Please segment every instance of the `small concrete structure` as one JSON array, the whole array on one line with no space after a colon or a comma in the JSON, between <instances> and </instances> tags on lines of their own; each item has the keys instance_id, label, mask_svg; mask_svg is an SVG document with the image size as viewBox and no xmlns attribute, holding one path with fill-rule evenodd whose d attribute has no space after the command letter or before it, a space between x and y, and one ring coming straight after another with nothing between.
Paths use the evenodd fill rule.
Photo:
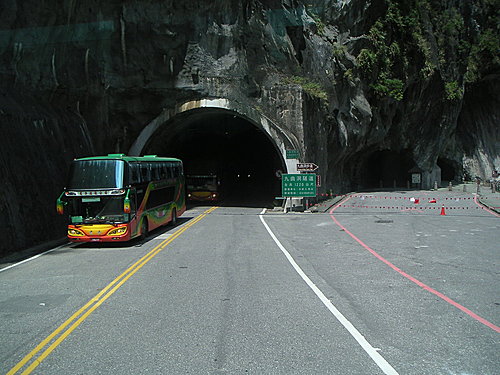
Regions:
<instances>
[{"instance_id":1,"label":"small concrete structure","mask_svg":"<svg viewBox=\"0 0 500 375\"><path fill-rule=\"evenodd\" d=\"M419 167L415 166L408 171L410 184L410 187L414 189L429 189L436 188L435 185L440 186L441 182L441 170L439 166L435 165L431 171L426 171Z\"/></svg>"}]
</instances>

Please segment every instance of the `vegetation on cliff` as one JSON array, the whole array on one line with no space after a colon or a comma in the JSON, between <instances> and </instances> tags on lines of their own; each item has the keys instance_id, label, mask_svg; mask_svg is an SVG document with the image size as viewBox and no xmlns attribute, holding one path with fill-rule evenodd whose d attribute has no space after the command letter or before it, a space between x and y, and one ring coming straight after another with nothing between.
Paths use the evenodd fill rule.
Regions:
<instances>
[{"instance_id":1,"label":"vegetation on cliff","mask_svg":"<svg viewBox=\"0 0 500 375\"><path fill-rule=\"evenodd\" d=\"M428 80L436 73L440 74L444 82L444 98L448 100L458 100L463 97L465 84L477 82L493 72L498 72L500 65L499 55L500 45L499 31L500 23L498 11L500 4L500 0L483 0L474 4L455 1L450 4L426 0L415 0L405 1L385 0L386 11L373 24L365 35L368 45L357 53L357 73L363 78L378 97L390 97L396 100L402 100L405 87L409 84L409 80L416 79Z\"/></svg>"},{"instance_id":2,"label":"vegetation on cliff","mask_svg":"<svg viewBox=\"0 0 500 375\"><path fill-rule=\"evenodd\" d=\"M328 98L327 94L324 88L319 83L312 81L306 77L294 75L296 76L286 77L283 79L283 83L288 84L295 84L301 86L303 91L312 96L320 99L326 101Z\"/></svg>"}]
</instances>

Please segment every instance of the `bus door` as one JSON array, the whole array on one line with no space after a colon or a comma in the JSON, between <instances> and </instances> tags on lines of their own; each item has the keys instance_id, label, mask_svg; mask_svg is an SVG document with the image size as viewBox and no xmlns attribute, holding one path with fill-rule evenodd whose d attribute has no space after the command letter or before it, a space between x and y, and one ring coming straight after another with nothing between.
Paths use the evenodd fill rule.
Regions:
<instances>
[{"instance_id":1,"label":"bus door","mask_svg":"<svg viewBox=\"0 0 500 375\"><path fill-rule=\"evenodd\" d=\"M133 233L136 232L138 226L137 203L137 192L135 187L131 188L130 188L128 196L129 197L130 207L130 212L129 216L130 220L130 229Z\"/></svg>"}]
</instances>

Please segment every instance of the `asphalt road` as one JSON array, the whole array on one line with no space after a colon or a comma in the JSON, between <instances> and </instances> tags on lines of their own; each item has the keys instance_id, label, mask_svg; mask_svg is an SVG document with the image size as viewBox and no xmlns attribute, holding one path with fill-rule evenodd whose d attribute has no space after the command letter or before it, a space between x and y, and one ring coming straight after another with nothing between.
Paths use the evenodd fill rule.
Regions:
<instances>
[{"instance_id":1,"label":"asphalt road","mask_svg":"<svg viewBox=\"0 0 500 375\"><path fill-rule=\"evenodd\" d=\"M220 207L210 211L204 206L189 210L176 227L153 232L146 241L114 246L64 245L26 263L0 271L0 372L6 373L13 368L39 374L408 374L484 375L500 373L499 217L481 208L466 194L439 192L436 203L428 203L432 197L422 192L417 203L404 193L381 193L348 197L325 213L291 213L265 212L257 208ZM444 203L446 215L440 215Z\"/></svg>"}]
</instances>

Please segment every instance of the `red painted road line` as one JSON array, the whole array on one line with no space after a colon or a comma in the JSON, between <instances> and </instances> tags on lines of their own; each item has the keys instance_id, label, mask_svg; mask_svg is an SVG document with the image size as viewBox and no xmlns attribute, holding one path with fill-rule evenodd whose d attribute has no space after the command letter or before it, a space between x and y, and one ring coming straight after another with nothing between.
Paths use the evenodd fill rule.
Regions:
<instances>
[{"instance_id":1,"label":"red painted road line","mask_svg":"<svg viewBox=\"0 0 500 375\"><path fill-rule=\"evenodd\" d=\"M413 210L430 210L441 209L441 207L429 206L422 206L424 205L416 206L377 206L355 205L349 205L341 204L337 207L359 208L378 209L390 209ZM474 210L483 209L487 209L482 206L469 208L469 207L446 206L445 208L448 210L463 210L476 209ZM321 207L325 207L328 205L316 205Z\"/></svg>"},{"instance_id":2,"label":"red painted road line","mask_svg":"<svg viewBox=\"0 0 500 375\"><path fill-rule=\"evenodd\" d=\"M352 197L357 196L357 197L361 196L365 199L390 199L409 200L412 198L406 197L380 196L376 196L369 194L357 193L352 194L318 194L318 196L325 197ZM470 197L441 197L440 200L453 200L457 201L464 200L470 200L474 198ZM431 197L429 193L420 192L415 196L423 195L429 198ZM437 199L434 195L432 199ZM488 200L488 197L483 198Z\"/></svg>"},{"instance_id":3,"label":"red painted road line","mask_svg":"<svg viewBox=\"0 0 500 375\"><path fill-rule=\"evenodd\" d=\"M477 200L477 194L476 196L475 194L474 199L475 204L489 212L491 214L497 217L500 217L500 215L497 213L480 204Z\"/></svg>"},{"instance_id":4,"label":"red painted road line","mask_svg":"<svg viewBox=\"0 0 500 375\"><path fill-rule=\"evenodd\" d=\"M470 310L441 293L423 283L400 269L377 253L343 226L335 217L332 213L341 205L339 204L330 209L330 216L337 225L364 248L377 258L386 264L394 270L409 280L431 293L437 296L460 310L486 326L500 334L500 328L494 324L476 314Z\"/></svg>"}]
</instances>

